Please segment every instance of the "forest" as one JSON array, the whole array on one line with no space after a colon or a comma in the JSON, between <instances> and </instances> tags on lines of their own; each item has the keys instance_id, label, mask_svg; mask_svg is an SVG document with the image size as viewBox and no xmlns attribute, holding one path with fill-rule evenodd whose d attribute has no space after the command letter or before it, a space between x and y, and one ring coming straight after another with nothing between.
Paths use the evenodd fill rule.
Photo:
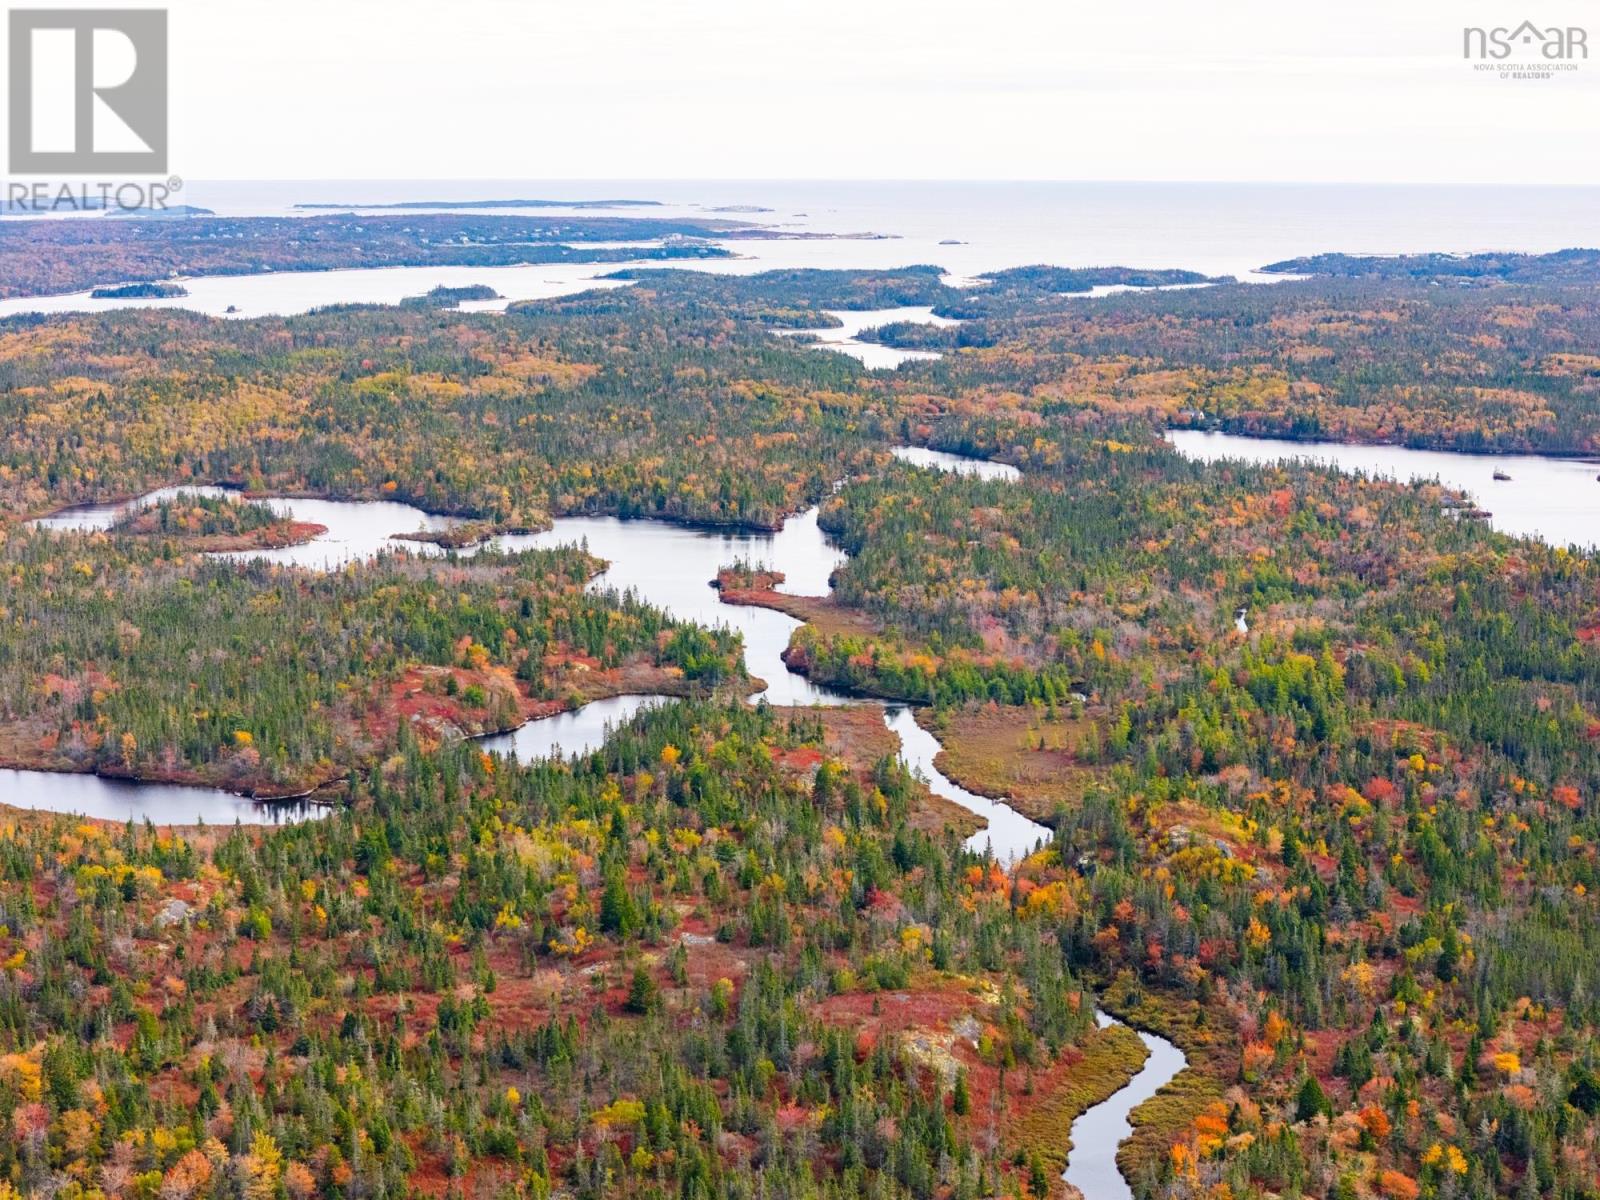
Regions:
<instances>
[{"instance_id":1,"label":"forest","mask_svg":"<svg viewBox=\"0 0 1600 1200\"><path fill-rule=\"evenodd\" d=\"M1038 410L1080 408L1172 425L1214 427L1238 433L1485 452L1592 455L1600 451L1600 368L1595 355L1598 310L1592 286L1551 268L1549 282L1497 282L1471 287L1441 286L1438 280L1310 278L1271 285L1227 284L1081 299L1014 286L963 293L935 311L972 322L961 328L965 351L949 355L926 370L936 390L1022 398Z\"/></svg>"},{"instance_id":2,"label":"forest","mask_svg":"<svg viewBox=\"0 0 1600 1200\"><path fill-rule=\"evenodd\" d=\"M1120 1087L1143 1056L1128 1031L1096 1029L1096 1006L1182 1046L1190 1067L1136 1113L1120 1162L1139 1197L1588 1198L1600 1194L1600 921L1600 562L1592 553L1499 535L1439 485L1183 459L1160 436L1168 424L1579 452L1596 436L1595 302L1569 283L1499 279L1461 288L1373 277L1205 287L1084 298L1052 272L1025 268L967 292L919 269L736 277L634 270L627 288L517 305L507 315L367 307L237 323L160 310L0 324L0 763L198 780L276 795L331 782L327 817L282 829L144 829L9 811L0 825L0 1194L90 1200L355 1197L1056 1197L1070 1117ZM383 557L327 574L208 558L215 541L275 527L260 497L287 494L402 500L492 529L587 513L768 530L811 503L848 557L826 599L796 600L751 564L727 564L723 597L795 613L790 666L856 694L913 702L947 747L944 771L972 790L1027 799L1055 840L1011 865L964 848L970 825L904 770L876 710L752 707L736 635L678 624L635 598L587 590L600 565L584 550ZM770 333L826 324L825 310L929 304L974 331L936 360L882 373ZM644 681L684 699L642 714L585 758L518 765L464 739ZM28 525L61 505L201 482L232 484L244 498L180 496L95 534ZM987 481L899 463L888 449L906 443L1008 462L1022 478Z\"/></svg>"},{"instance_id":3,"label":"forest","mask_svg":"<svg viewBox=\"0 0 1600 1200\"><path fill-rule=\"evenodd\" d=\"M9 577L0 668L0 755L14 764L210 784L266 796L298 794L327 784L395 746L401 733L428 741L505 730L587 699L623 691L709 691L742 678L743 666L726 634L669 624L660 613L626 598L591 597L582 587L601 565L578 550L480 556L459 565L416 560L400 552L343 572L320 574L204 557L181 538L119 536L20 531L0 547L0 571Z\"/></svg>"},{"instance_id":4,"label":"forest","mask_svg":"<svg viewBox=\"0 0 1600 1200\"><path fill-rule=\"evenodd\" d=\"M1265 272L1393 279L1419 279L1455 283L1480 283L1499 282L1592 284L1600 280L1600 250L1575 248L1544 254L1509 253L1377 255L1320 254L1276 262L1260 268Z\"/></svg>"},{"instance_id":5,"label":"forest","mask_svg":"<svg viewBox=\"0 0 1600 1200\"><path fill-rule=\"evenodd\" d=\"M406 216L359 216L347 213L279 218L195 216L166 220L73 220L9 218L0 222L0 297L47 295L103 286L112 294L170 295L162 282L170 276L238 275L273 270L322 270L403 266L501 266L527 263L594 262L724 256L729 252L701 240L765 236L760 229L728 219L682 220L593 216L532 218L497 215L420 213ZM620 249L583 243L638 239L675 239L657 247ZM154 287L155 291L117 292L123 282Z\"/></svg>"}]
</instances>

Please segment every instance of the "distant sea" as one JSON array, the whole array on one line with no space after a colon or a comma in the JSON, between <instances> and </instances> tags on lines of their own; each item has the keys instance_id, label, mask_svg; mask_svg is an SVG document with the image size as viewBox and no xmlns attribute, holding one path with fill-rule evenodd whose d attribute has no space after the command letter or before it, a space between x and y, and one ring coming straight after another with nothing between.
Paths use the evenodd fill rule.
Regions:
<instances>
[{"instance_id":1,"label":"distant sea","mask_svg":"<svg viewBox=\"0 0 1600 1200\"><path fill-rule=\"evenodd\" d=\"M960 277L1021 265L1180 267L1244 278L1264 263L1324 251L1377 254L1503 250L1543 252L1574 246L1600 246L1600 188L1255 184L845 181L530 181L192 181L175 199L228 215L288 215L301 203L368 205L420 201L631 199L661 201L662 207L539 211L552 215L717 216L807 233L880 235L882 239L787 243L781 255L758 255L784 266L887 267L930 262Z\"/></svg>"}]
</instances>

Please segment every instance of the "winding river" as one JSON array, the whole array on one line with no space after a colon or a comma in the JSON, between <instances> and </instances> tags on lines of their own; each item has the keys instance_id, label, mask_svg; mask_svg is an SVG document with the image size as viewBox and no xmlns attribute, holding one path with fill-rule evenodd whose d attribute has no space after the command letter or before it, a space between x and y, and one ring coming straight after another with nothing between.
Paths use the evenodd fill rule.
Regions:
<instances>
[{"instance_id":1,"label":"winding river","mask_svg":"<svg viewBox=\"0 0 1600 1200\"><path fill-rule=\"evenodd\" d=\"M723 566L742 560L785 572L780 590L797 595L828 595L832 574L847 558L821 531L815 506L770 533L706 531L659 521L588 517L561 518L546 532L497 539L510 551L581 543L610 564L590 587L631 592L680 619L733 627L743 636L747 669L766 684L753 699L784 705L878 703L842 695L790 671L780 657L799 621L771 609L724 605L710 582ZM19 807L80 813L112 820L150 820L159 824L288 822L318 811L303 805L265 805L217 790L131 783L94 776L0 770L0 800ZM275 498L268 502L286 516L327 526L327 532L298 547L228 556L263 559L310 569L330 569L390 546L393 533L446 528L451 521L402 504ZM1186 1059L1173 1043L1142 1032L1151 1057L1122 1090L1082 1114L1071 1128L1076 1148L1064 1177L1092 1200L1119 1200L1130 1195L1115 1162L1116 1149L1129 1130L1128 1113L1183 1068ZM946 777L934 762L942 746L905 705L882 704L885 725L899 737L901 758L935 793L983 817L987 826L968 839L969 848L1012 862L1050 839L1051 831L1002 802L969 792ZM645 694L613 697L482 740L484 748L523 760L555 754L579 754L600 746L611 727L669 699ZM918 448L898 447L894 456L913 467L1012 480L1020 477L1015 467ZM54 514L39 523L60 530L107 529L121 514L173 489L124 504L85 506ZM406 543L416 553L440 553L431 543Z\"/></svg>"},{"instance_id":2,"label":"winding river","mask_svg":"<svg viewBox=\"0 0 1600 1200\"><path fill-rule=\"evenodd\" d=\"M1185 1056L1171 1041L1141 1030L1137 1034L1149 1052L1141 1069L1119 1090L1103 1102L1086 1110L1072 1123L1070 1135L1073 1148L1062 1178L1080 1191L1087 1200L1132 1200L1133 1193L1116 1162L1116 1152L1133 1131L1130 1118L1132 1110L1153 1096L1188 1064ZM1096 1011L1097 1024L1102 1028L1117 1023L1108 1014Z\"/></svg>"},{"instance_id":3,"label":"winding river","mask_svg":"<svg viewBox=\"0 0 1600 1200\"><path fill-rule=\"evenodd\" d=\"M1070 224L1080 239L1065 251L1037 248L1039 228L1060 239L1063 196L1002 194L978 225L990 247L959 250L945 245L954 230L966 235L972 196L963 188L941 209L922 215L907 239L842 244L824 241L739 244L744 259L673 265L740 273L780 266L900 265L951 257L968 278L1007 263L1155 258L1220 273L1297 252L1296 238L1282 235L1281 221L1212 219L1240 209L1236 192L1186 192L1172 209L1179 247L1201 235L1221 258L1200 260L1180 250L1151 253L1145 243L1162 221L1126 221L1129 208L1157 203L1141 192L1073 193L1067 198L1092 216ZM798 622L771 610L723 606L707 583L721 567L741 557L786 571L785 592L823 595L843 557L820 532L814 508L769 535L709 533L651 521L566 518L545 534L505 542L533 546L585 540L612 564L594 586L628 588L681 618L733 626L744 635L749 670L766 681L764 696L776 704L861 704L788 672L779 656ZM1470 492L1503 532L1590 546L1600 540L1600 485L1593 465L1534 458L1484 458L1379 447L1297 443L1177 430L1170 437L1181 452L1202 459L1236 458L1259 462L1302 456L1397 478L1429 477ZM593 278L623 265L550 264L516 268L416 268L225 277L187 281L191 295L174 306L240 316L296 312L335 301L393 302L438 284L489 283L509 299L535 298L606 285ZM0 801L26 807L167 824L283 821L318 811L304 806L265 805L210 789L131 783L91 776L0 770ZM1063 1177L1091 1200L1129 1200L1132 1192L1116 1167L1115 1151L1130 1132L1129 1113L1185 1067L1183 1053L1167 1040L1141 1032L1150 1057L1121 1091L1083 1113L1071 1126L1074 1148ZM329 532L301 546L254 556L311 569L328 569L377 552L394 533L438 528L449 521L406 506L283 499L273 505L296 519L324 524ZM962 790L933 765L940 746L904 706L884 705L884 722L900 736L902 757L937 793L984 816L990 824L972 839L1005 860L1026 852L1049 832L1006 805ZM620 695L483 741L484 747L522 759L598 746L610 727L667 698ZM1439 199L1414 203L1416 232L1394 232L1392 196L1361 206L1340 193L1332 206L1300 203L1302 223L1325 241L1330 221L1356 229L1355 242L1367 238L1362 213L1383 213L1381 242L1396 249L1426 249L1438 240ZM854 354L872 368L930 356L860 342L859 332L886 317L881 314L837 314L846 326L817 332L819 348ZM895 454L911 465L1015 479L1014 468L904 447ZM126 307L81 295L0 302L0 314ZM56 528L105 528L120 506L97 506L55 515L43 523ZM1583 225L1582 204L1532 223L1548 250L1577 240L1548 230ZM1485 217L1469 221L1454 200L1454 243L1482 244ZM874 194L855 200L864 225L876 224L884 203L907 209L902 196L883 201ZM784 219L802 218L819 197L804 194L786 204ZM1284 196L1265 193L1257 213L1282 214ZM1247 635L1249 613L1239 610L1235 628ZM412 543L413 554L439 553L432 545ZM1255 247L1240 253L1229 237ZM1521 231L1510 240L1530 249ZM1511 480L1491 478L1498 466Z\"/></svg>"},{"instance_id":4,"label":"winding river","mask_svg":"<svg viewBox=\"0 0 1600 1200\"><path fill-rule=\"evenodd\" d=\"M710 583L721 567L743 560L786 573L779 590L798 595L826 595L845 556L821 531L815 506L770 533L708 531L658 521L589 517L561 518L548 532L498 539L509 550L581 543L611 564L590 586L632 592L679 619L734 628L743 636L748 671L766 683L757 698L779 705L878 703L840 694L789 671L780 657L799 621L771 609L724 605ZM1300 457L1399 479L1428 478L1470 492L1502 531L1563 544L1594 545L1600 536L1600 488L1594 464L1529 456L1488 458L1462 454L1251 438L1177 429L1167 436L1181 453L1206 461L1237 459L1260 463ZM305 805L266 805L216 790L27 771L0 770L0 800L19 807L170 824L292 821L322 811ZM1141 1031L1149 1058L1121 1090L1083 1113L1071 1127L1074 1148L1063 1177L1091 1200L1130 1200L1132 1192L1116 1166L1116 1151L1131 1131L1128 1114L1185 1068L1183 1052L1166 1039ZM452 521L403 504L274 498L273 507L296 520L324 524L328 532L300 546L242 555L310 569L330 569L393 546L392 534L446 528ZM902 760L937 794L981 816L988 823L967 844L1011 862L1048 840L1051 832L1004 803L968 792L944 775L934 762L942 747L904 705L882 703L885 725L899 736ZM669 698L633 695L611 698L483 740L484 748L525 760L555 754L581 754L601 745L612 727ZM909 466L1009 480L1020 478L1015 467L921 448L896 447L893 455ZM39 524L56 529L105 529L129 506L80 506L43 519ZM406 543L414 554L442 553L430 543ZM1238 630L1249 632L1244 610L1234 614ZM173 493L168 488L131 504ZM1102 1027L1114 1019L1098 1012Z\"/></svg>"}]
</instances>

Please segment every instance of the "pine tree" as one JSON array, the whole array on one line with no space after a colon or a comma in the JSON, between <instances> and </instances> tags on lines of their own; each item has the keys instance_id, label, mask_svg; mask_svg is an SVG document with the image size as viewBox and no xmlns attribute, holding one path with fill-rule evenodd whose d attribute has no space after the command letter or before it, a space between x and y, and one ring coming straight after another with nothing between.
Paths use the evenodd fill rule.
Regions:
<instances>
[{"instance_id":1,"label":"pine tree","mask_svg":"<svg viewBox=\"0 0 1600 1200\"><path fill-rule=\"evenodd\" d=\"M657 1001L658 989L654 979L644 965L640 963L634 970L626 1003L628 1011L640 1014L647 1013L653 1009Z\"/></svg>"}]
</instances>

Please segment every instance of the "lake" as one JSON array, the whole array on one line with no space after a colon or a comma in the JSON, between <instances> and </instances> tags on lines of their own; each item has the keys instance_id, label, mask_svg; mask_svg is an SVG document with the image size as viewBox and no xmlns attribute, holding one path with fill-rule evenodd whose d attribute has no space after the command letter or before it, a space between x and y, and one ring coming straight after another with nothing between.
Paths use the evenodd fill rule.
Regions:
<instances>
[{"instance_id":1,"label":"lake","mask_svg":"<svg viewBox=\"0 0 1600 1200\"><path fill-rule=\"evenodd\" d=\"M85 504L66 507L30 523L37 527L61 531L102 531L110 529L118 519L129 513L186 495L214 498L225 498L231 494L227 489L206 485L164 487L128 501Z\"/></svg>"},{"instance_id":2,"label":"lake","mask_svg":"<svg viewBox=\"0 0 1600 1200\"><path fill-rule=\"evenodd\" d=\"M896 459L911 465L989 480L996 479L1014 481L1021 478L1020 470L1009 464L991 460L970 458L942 451L910 446L897 446L890 451Z\"/></svg>"},{"instance_id":3,"label":"lake","mask_svg":"<svg viewBox=\"0 0 1600 1200\"><path fill-rule=\"evenodd\" d=\"M1324 441L1304 442L1194 430L1168 430L1166 437L1181 454L1206 463L1232 459L1260 464L1300 459L1402 481L1433 480L1469 493L1477 505L1493 514L1488 522L1499 531L1517 536L1540 538L1552 544L1594 548L1600 544L1600 464L1579 460L1530 455L1477 455L1379 445L1355 445ZM1493 479L1496 471L1511 476L1503 482Z\"/></svg>"},{"instance_id":4,"label":"lake","mask_svg":"<svg viewBox=\"0 0 1600 1200\"><path fill-rule=\"evenodd\" d=\"M931 307L900 307L878 310L824 310L842 323L836 327L801 330L774 330L782 336L809 336L816 340L810 344L817 348L848 354L872 369L892 369L907 361L929 360L941 357L938 352L895 348L858 339L863 332L896 323L911 323L945 327L957 325L960 321L936 316Z\"/></svg>"},{"instance_id":5,"label":"lake","mask_svg":"<svg viewBox=\"0 0 1600 1200\"><path fill-rule=\"evenodd\" d=\"M261 501L280 515L295 521L323 525L327 531L303 543L271 549L218 553L212 557L233 561L260 561L324 571L350 562L367 559L384 550L405 550L418 555L437 555L445 552L434 543L393 540L396 533L441 532L458 523L454 518L437 515L403 503L375 501L348 502L306 498L270 497ZM219 498L241 495L237 490L211 486L182 486L164 488L124 502L72 506L31 522L38 527L64 531L106 531L124 515L183 494Z\"/></svg>"},{"instance_id":6,"label":"lake","mask_svg":"<svg viewBox=\"0 0 1600 1200\"><path fill-rule=\"evenodd\" d=\"M236 821L247 825L286 824L327 811L303 802L264 803L211 788L125 781L92 775L0 769L0 802L24 809L70 813L111 821L143 823L147 819L158 825L193 824L199 821L212 825L232 826Z\"/></svg>"},{"instance_id":7,"label":"lake","mask_svg":"<svg viewBox=\"0 0 1600 1200\"><path fill-rule=\"evenodd\" d=\"M793 594L824 595L831 591L831 576L847 559L820 528L815 506L768 534L712 532L651 520L623 521L613 518L561 518L545 533L503 537L497 543L510 550L581 543L611 564L589 587L628 591L682 619L737 628L745 638L747 668L768 683L760 697L778 704L870 704L819 687L787 669L780 656L798 622L773 610L723 604L710 583L721 567L740 560L784 571L783 589ZM17 806L163 824L275 823L295 820L319 811L304 805L263 806L221 791L116 781L95 776L0 770L0 799ZM1092 1200L1124 1200L1130 1193L1115 1164L1115 1150L1129 1131L1127 1113L1185 1066L1182 1052L1162 1038L1140 1033L1152 1054L1126 1087L1081 1115L1071 1130L1076 1144L1065 1175ZM969 792L944 775L935 762L942 746L905 705L883 704L884 723L899 738L901 760L937 794L981 816L987 825L967 840L968 848L1009 863L1051 840L1051 831L1003 802ZM369 555L420 520L442 520L401 504L275 499L269 502L301 519L327 524L328 532L292 562L315 569ZM610 730L646 709L669 702L666 697L629 695L607 699L479 741L485 750L524 759L596 749ZM1015 467L912 447L895 447L896 458L927 469L1013 480L1021 477ZM39 522L56 529L105 529L123 512L152 501L148 497L118 505L83 506ZM231 556L275 558L280 550Z\"/></svg>"}]
</instances>

